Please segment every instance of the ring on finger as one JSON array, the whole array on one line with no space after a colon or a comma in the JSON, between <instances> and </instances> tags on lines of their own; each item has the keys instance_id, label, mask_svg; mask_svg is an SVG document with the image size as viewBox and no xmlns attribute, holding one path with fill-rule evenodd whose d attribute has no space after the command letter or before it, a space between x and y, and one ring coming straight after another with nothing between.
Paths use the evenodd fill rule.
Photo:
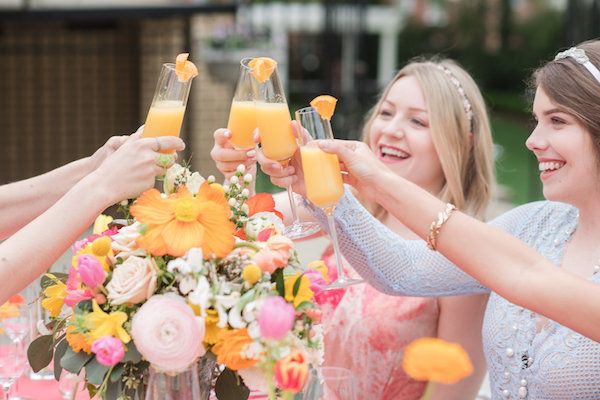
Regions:
<instances>
[{"instance_id":1,"label":"ring on finger","mask_svg":"<svg viewBox=\"0 0 600 400\"><path fill-rule=\"evenodd\" d=\"M156 136L155 139L154 137L157 147L158 148L154 151L160 152L162 148L160 142Z\"/></svg>"}]
</instances>

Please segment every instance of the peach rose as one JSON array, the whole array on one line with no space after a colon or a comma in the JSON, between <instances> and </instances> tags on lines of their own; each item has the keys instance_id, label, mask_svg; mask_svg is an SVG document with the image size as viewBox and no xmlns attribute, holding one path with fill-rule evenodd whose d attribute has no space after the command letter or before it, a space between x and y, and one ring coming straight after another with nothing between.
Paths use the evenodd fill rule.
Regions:
<instances>
[{"instance_id":1,"label":"peach rose","mask_svg":"<svg viewBox=\"0 0 600 400\"><path fill-rule=\"evenodd\" d=\"M155 261L151 258L143 258L135 256L131 256L125 260L122 264L116 266L113 272L111 280L106 286L108 293L108 298L114 305L118 305L127 303L134 304L140 303L151 297L156 288L157 282L157 267Z\"/></svg>"},{"instance_id":2,"label":"peach rose","mask_svg":"<svg viewBox=\"0 0 600 400\"><path fill-rule=\"evenodd\" d=\"M284 267L287 265L291 251L293 247L293 241L282 235L273 235L267 240L266 245L257 253L253 257L252 261L261 268L263 272L273 273L276 269Z\"/></svg>"}]
</instances>

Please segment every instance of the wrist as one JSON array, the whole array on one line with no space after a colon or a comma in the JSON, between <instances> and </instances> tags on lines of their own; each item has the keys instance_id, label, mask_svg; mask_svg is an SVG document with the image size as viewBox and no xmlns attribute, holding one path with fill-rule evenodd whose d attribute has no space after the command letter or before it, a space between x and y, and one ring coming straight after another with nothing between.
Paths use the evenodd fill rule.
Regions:
<instances>
[{"instance_id":1,"label":"wrist","mask_svg":"<svg viewBox=\"0 0 600 400\"><path fill-rule=\"evenodd\" d=\"M390 201L392 194L396 194L401 189L402 185L401 178L389 170L385 169L380 173L371 185L373 201L385 207L386 204Z\"/></svg>"},{"instance_id":2,"label":"wrist","mask_svg":"<svg viewBox=\"0 0 600 400\"><path fill-rule=\"evenodd\" d=\"M97 169L93 170L77 183L76 188L89 196L99 208L105 209L123 199L117 199L114 192L110 189L111 187L110 183L106 181Z\"/></svg>"}]
</instances>

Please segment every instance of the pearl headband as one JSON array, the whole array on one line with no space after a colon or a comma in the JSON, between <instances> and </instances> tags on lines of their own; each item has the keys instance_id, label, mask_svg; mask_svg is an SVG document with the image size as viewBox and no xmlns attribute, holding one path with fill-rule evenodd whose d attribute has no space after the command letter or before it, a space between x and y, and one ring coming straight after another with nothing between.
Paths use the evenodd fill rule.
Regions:
<instances>
[{"instance_id":1,"label":"pearl headband","mask_svg":"<svg viewBox=\"0 0 600 400\"><path fill-rule=\"evenodd\" d=\"M584 50L576 47L572 47L565 51L559 53L555 56L554 60L556 61L570 57L578 63L582 65L593 75L596 80L600 83L600 72L596 66L590 61Z\"/></svg>"},{"instance_id":2,"label":"pearl headband","mask_svg":"<svg viewBox=\"0 0 600 400\"><path fill-rule=\"evenodd\" d=\"M461 97L464 110L471 130L472 130L472 126L473 114L472 107L460 82L452 72L445 66L440 64L436 64L437 68L446 74L451 83L455 86L458 92Z\"/></svg>"}]
</instances>

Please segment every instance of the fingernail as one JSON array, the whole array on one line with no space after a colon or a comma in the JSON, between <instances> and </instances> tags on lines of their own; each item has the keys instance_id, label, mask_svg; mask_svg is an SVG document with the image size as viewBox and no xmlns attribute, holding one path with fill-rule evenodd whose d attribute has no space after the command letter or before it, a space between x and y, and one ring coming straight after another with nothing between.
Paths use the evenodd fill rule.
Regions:
<instances>
[{"instance_id":1,"label":"fingernail","mask_svg":"<svg viewBox=\"0 0 600 400\"><path fill-rule=\"evenodd\" d=\"M273 169L277 170L281 168L281 165L278 163L272 163L271 166Z\"/></svg>"},{"instance_id":2,"label":"fingernail","mask_svg":"<svg viewBox=\"0 0 600 400\"><path fill-rule=\"evenodd\" d=\"M286 167L285 173L289 175L293 175L295 172L295 171L294 167L288 167L287 169Z\"/></svg>"},{"instance_id":3,"label":"fingernail","mask_svg":"<svg viewBox=\"0 0 600 400\"><path fill-rule=\"evenodd\" d=\"M249 157L255 157L256 153L256 151L255 150L251 150L249 151L245 154Z\"/></svg>"},{"instance_id":4,"label":"fingernail","mask_svg":"<svg viewBox=\"0 0 600 400\"><path fill-rule=\"evenodd\" d=\"M231 137L231 132L229 130L225 130L223 134L224 136L228 138Z\"/></svg>"}]
</instances>

